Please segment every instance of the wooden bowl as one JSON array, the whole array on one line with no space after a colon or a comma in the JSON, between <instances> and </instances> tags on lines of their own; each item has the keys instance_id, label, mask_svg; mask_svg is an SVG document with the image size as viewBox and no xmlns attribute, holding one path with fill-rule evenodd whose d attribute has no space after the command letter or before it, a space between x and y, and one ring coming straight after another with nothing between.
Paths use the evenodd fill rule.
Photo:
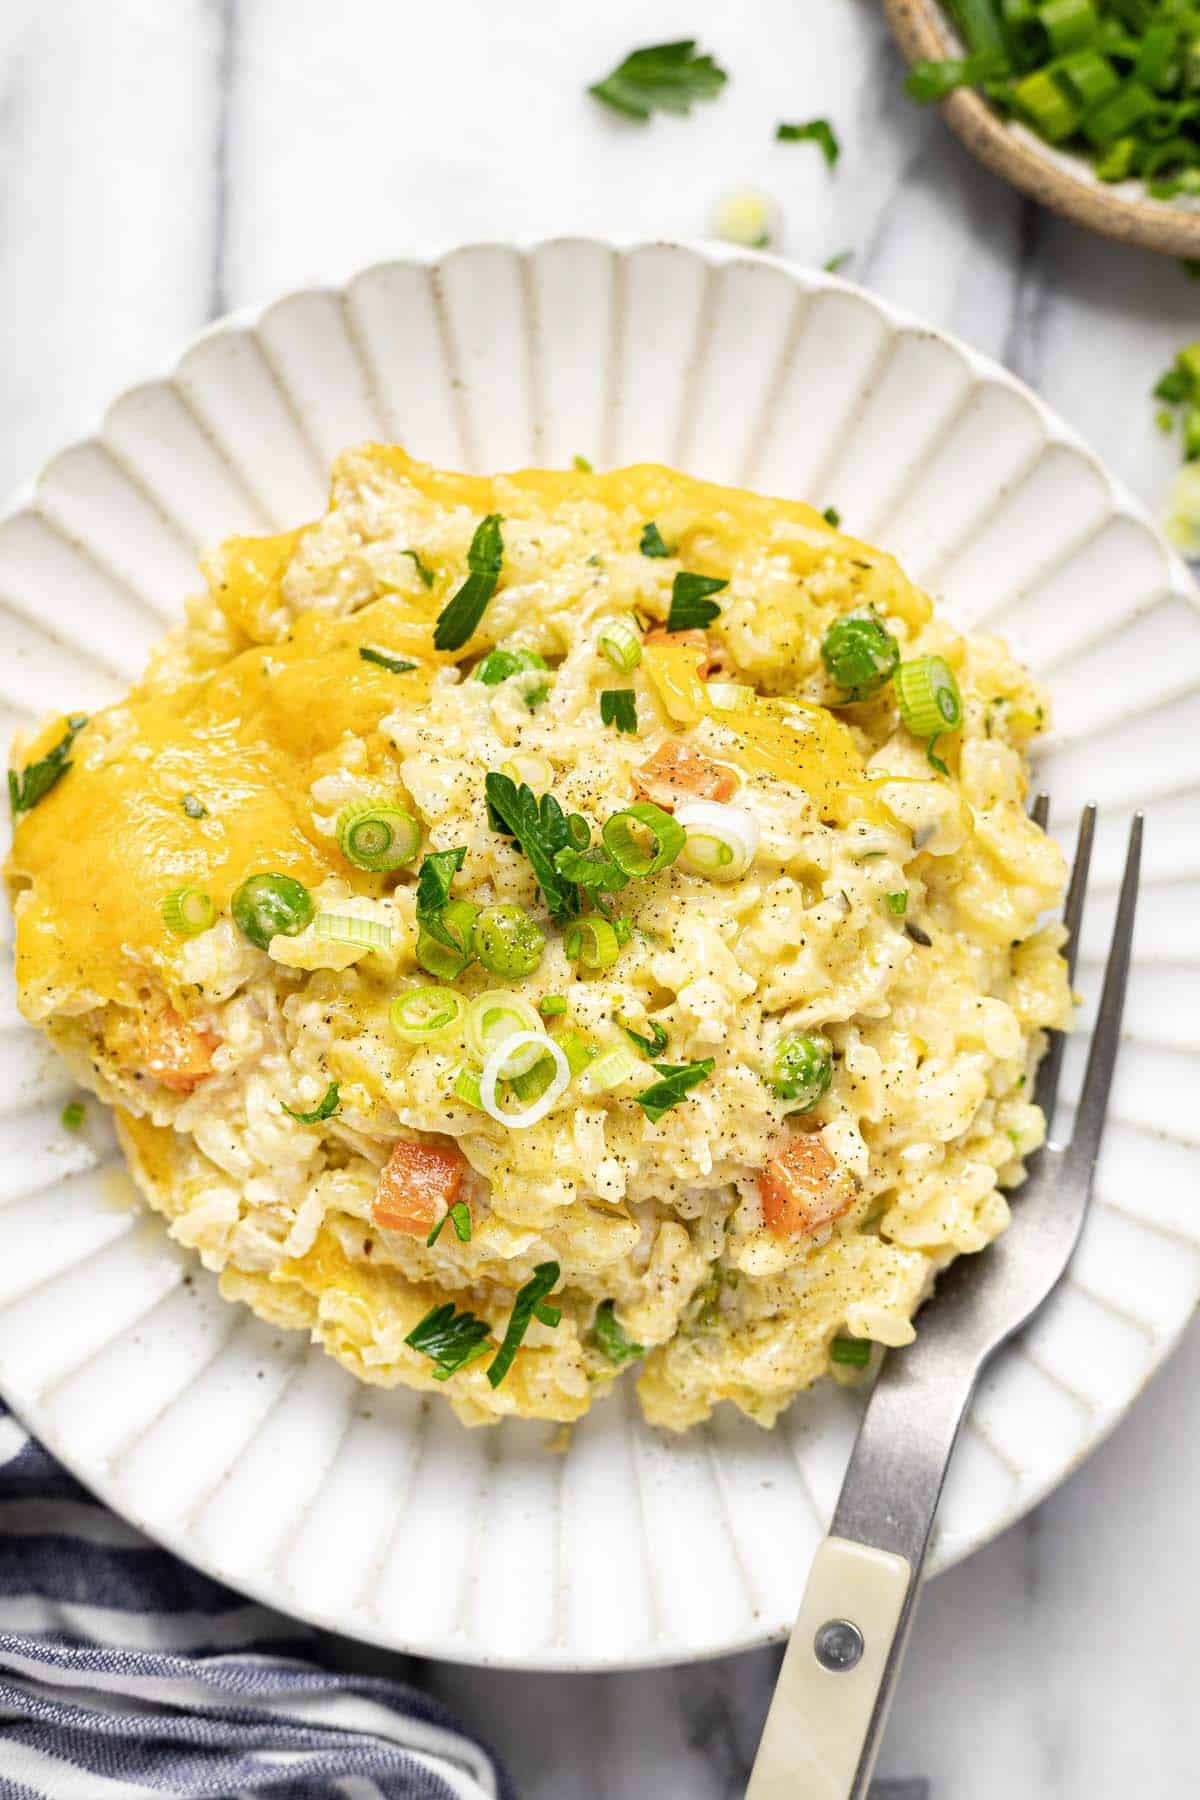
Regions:
<instances>
[{"instance_id":1,"label":"wooden bowl","mask_svg":"<svg viewBox=\"0 0 1200 1800\"><path fill-rule=\"evenodd\" d=\"M1131 181L1110 185L1098 181L1086 159L1054 149L1022 125L1005 122L979 93L965 88L954 93L940 108L948 123L969 149L992 170L1055 212L1109 238L1181 258L1200 258L1200 211L1150 197L1143 182ZM909 61L963 54L937 0L883 0L885 14L900 48Z\"/></svg>"}]
</instances>

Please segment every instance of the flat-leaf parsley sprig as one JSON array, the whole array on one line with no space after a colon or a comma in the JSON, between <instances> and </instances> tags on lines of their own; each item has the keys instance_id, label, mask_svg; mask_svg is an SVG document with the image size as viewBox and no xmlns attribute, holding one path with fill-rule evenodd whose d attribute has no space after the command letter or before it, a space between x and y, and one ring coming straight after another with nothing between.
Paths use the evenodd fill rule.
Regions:
<instances>
[{"instance_id":1,"label":"flat-leaf parsley sprig","mask_svg":"<svg viewBox=\"0 0 1200 1800\"><path fill-rule=\"evenodd\" d=\"M486 1354L493 1344L488 1323L467 1310L459 1311L448 1301L428 1312L404 1341L436 1364L435 1379L442 1381ZM491 1387L498 1388L508 1373L533 1318L552 1329L561 1322L561 1309L545 1302L561 1276L560 1265L554 1260L537 1265L531 1278L518 1290L503 1338L486 1372Z\"/></svg>"},{"instance_id":2,"label":"flat-leaf parsley sprig","mask_svg":"<svg viewBox=\"0 0 1200 1800\"><path fill-rule=\"evenodd\" d=\"M434 637L435 648L443 651L460 649L476 631L499 580L503 562L502 516L490 513L481 521L474 534L468 552L468 576L438 616Z\"/></svg>"},{"instance_id":3,"label":"flat-leaf parsley sprig","mask_svg":"<svg viewBox=\"0 0 1200 1800\"><path fill-rule=\"evenodd\" d=\"M14 820L37 805L73 765L68 758L75 739L88 721L87 715L78 714L68 717L66 730L60 740L41 758L28 764L20 771L9 768L8 783L11 813Z\"/></svg>"},{"instance_id":4,"label":"flat-leaf parsley sprig","mask_svg":"<svg viewBox=\"0 0 1200 1800\"><path fill-rule=\"evenodd\" d=\"M727 81L727 74L709 55L697 53L695 40L687 39L639 48L628 55L607 77L589 87L587 92L610 108L641 123L648 121L655 110L686 117L695 101L716 99Z\"/></svg>"}]
</instances>

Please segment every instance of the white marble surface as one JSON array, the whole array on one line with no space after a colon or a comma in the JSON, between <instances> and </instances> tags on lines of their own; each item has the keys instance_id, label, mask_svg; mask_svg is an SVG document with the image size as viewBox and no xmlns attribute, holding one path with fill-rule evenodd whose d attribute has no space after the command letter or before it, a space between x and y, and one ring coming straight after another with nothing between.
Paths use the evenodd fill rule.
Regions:
<instances>
[{"instance_id":1,"label":"white marble surface","mask_svg":"<svg viewBox=\"0 0 1200 1800\"><path fill-rule=\"evenodd\" d=\"M721 191L750 181L775 194L785 218L778 249L814 263L852 248L847 273L1002 358L1044 393L1148 501L1160 499L1175 453L1157 431L1145 391L1180 342L1200 334L1200 288L1170 262L1108 246L1038 212L973 165L935 119L908 106L873 0L654 0L565 5L559 0L339 0L3 0L0 24L0 486L12 485L91 419L115 387L150 370L213 314L404 249L477 236L566 231L698 235ZM933 1800L1138 1800L1197 1791L1194 1708L1200 1665L1200 1566L1186 1545L1200 1473L1200 1339L1196 1332L1107 1446L1032 1517L927 1592L881 1765L883 1774L930 1776ZM740 1795L778 1657L770 1650L712 1665L610 1678L534 1677L430 1667L421 1674L504 1750L529 1800L729 1800ZM690 119L637 128L602 113L581 91L635 43L698 34L733 75L723 99ZM822 112L835 121L845 152L832 177L811 145L776 146L773 124Z\"/></svg>"}]
</instances>

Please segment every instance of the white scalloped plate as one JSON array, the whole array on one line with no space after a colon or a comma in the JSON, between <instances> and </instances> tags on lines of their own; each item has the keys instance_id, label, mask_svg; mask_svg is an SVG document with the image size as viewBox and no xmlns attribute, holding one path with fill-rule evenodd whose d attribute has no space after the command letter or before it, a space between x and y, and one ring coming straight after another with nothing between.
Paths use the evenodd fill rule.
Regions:
<instances>
[{"instance_id":1,"label":"white scalloped plate","mask_svg":"<svg viewBox=\"0 0 1200 1800\"><path fill-rule=\"evenodd\" d=\"M1040 760L1067 842L1084 799L1096 797L1104 814L1081 980L1093 991L1125 828L1135 805L1148 813L1147 877L1123 1050L1092 1215L1069 1279L1029 1330L995 1362L975 1401L943 1501L932 1566L946 1568L1021 1515L1088 1454L1132 1401L1181 1333L1200 1295L1200 948L1200 620L1189 579L1136 503L1037 399L994 364L837 279L714 248L557 241L522 247L479 245L368 269L343 286L301 292L202 334L168 375L122 394L93 438L64 450L0 523L1 724L111 700L196 583L196 551L232 533L280 529L321 511L331 455L362 438L395 439L430 461L476 469L661 460L712 478L837 505L851 529L892 549L958 621L1000 628L1054 689L1058 722ZM68 1140L56 1121L67 1083L52 1055L18 1019L9 988L0 1040L0 1389L40 1438L112 1507L200 1567L263 1600L341 1631L419 1654L532 1668L626 1667L728 1652L787 1630L857 1427L858 1402L832 1385L801 1397L771 1435L728 1413L677 1441L644 1428L625 1389L576 1428L568 1454L548 1455L542 1427L470 1433L415 1395L362 1389L321 1353L220 1301L209 1278L131 1203L104 1125ZM1078 1044L1064 1080L1068 1103L1079 1088Z\"/></svg>"}]
</instances>

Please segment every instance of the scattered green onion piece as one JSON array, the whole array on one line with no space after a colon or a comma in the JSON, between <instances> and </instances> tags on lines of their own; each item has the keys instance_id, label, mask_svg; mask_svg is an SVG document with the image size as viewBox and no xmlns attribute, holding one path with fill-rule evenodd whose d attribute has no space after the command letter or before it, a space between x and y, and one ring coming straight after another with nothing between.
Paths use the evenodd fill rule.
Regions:
<instances>
[{"instance_id":1,"label":"scattered green onion piece","mask_svg":"<svg viewBox=\"0 0 1200 1800\"><path fill-rule=\"evenodd\" d=\"M907 890L903 890L887 894L886 901L889 912L896 916L902 916L906 913L908 897Z\"/></svg>"},{"instance_id":2,"label":"scattered green onion piece","mask_svg":"<svg viewBox=\"0 0 1200 1800\"><path fill-rule=\"evenodd\" d=\"M901 663L896 672L894 685L901 717L906 728L916 737L929 739L956 728L962 723L963 713L962 699L954 673L941 657L923 657Z\"/></svg>"},{"instance_id":3,"label":"scattered green onion piece","mask_svg":"<svg viewBox=\"0 0 1200 1800\"><path fill-rule=\"evenodd\" d=\"M512 1061L504 1064L499 1073L506 1079L524 1073L533 1067L545 1050L545 1037L539 1016L529 1001L519 994L503 989L493 989L478 996L466 1007L465 1036L469 1050L484 1064L508 1038L536 1036L541 1045L527 1044L515 1053Z\"/></svg>"},{"instance_id":4,"label":"scattered green onion piece","mask_svg":"<svg viewBox=\"0 0 1200 1800\"><path fill-rule=\"evenodd\" d=\"M579 1031L571 1025L554 1033L554 1041L566 1057L571 1077L579 1076L597 1057L600 1053L597 1047L586 1040Z\"/></svg>"},{"instance_id":5,"label":"scattered green onion piece","mask_svg":"<svg viewBox=\"0 0 1200 1800\"><path fill-rule=\"evenodd\" d=\"M579 453L574 453L572 460L572 467L576 472L593 473L594 471L593 465L588 458Z\"/></svg>"},{"instance_id":6,"label":"scattered green onion piece","mask_svg":"<svg viewBox=\"0 0 1200 1800\"><path fill-rule=\"evenodd\" d=\"M829 1091L833 1072L832 1049L827 1039L817 1034L795 1033L784 1037L776 1047L771 1065L770 1084L779 1096L794 1103L795 1110L802 1112L810 1110Z\"/></svg>"},{"instance_id":7,"label":"scattered green onion piece","mask_svg":"<svg viewBox=\"0 0 1200 1800\"><path fill-rule=\"evenodd\" d=\"M568 1003L565 997L558 995L546 995L539 1001L537 1010L544 1017L556 1016L567 1013Z\"/></svg>"},{"instance_id":8,"label":"scattered green onion piece","mask_svg":"<svg viewBox=\"0 0 1200 1800\"><path fill-rule=\"evenodd\" d=\"M538 967L545 947L545 934L535 920L519 904L499 903L483 909L476 920L473 929L473 943L477 959L488 972L507 978L528 976Z\"/></svg>"},{"instance_id":9,"label":"scattered green onion piece","mask_svg":"<svg viewBox=\"0 0 1200 1800\"><path fill-rule=\"evenodd\" d=\"M407 990L394 999L389 1008L389 1022L395 1036L403 1043L417 1045L433 1043L454 1033L461 1024L466 1014L466 1001L456 991L443 987L424 986Z\"/></svg>"},{"instance_id":10,"label":"scattered green onion piece","mask_svg":"<svg viewBox=\"0 0 1200 1800\"><path fill-rule=\"evenodd\" d=\"M920 59L911 66L905 81L905 89L910 98L922 105L939 104L960 87L976 85L1003 72L1004 66L991 52L964 58Z\"/></svg>"},{"instance_id":11,"label":"scattered green onion piece","mask_svg":"<svg viewBox=\"0 0 1200 1800\"><path fill-rule=\"evenodd\" d=\"M1183 422L1183 450L1185 461L1191 461L1200 457L1200 407L1194 404L1185 411Z\"/></svg>"},{"instance_id":12,"label":"scattered green onion piece","mask_svg":"<svg viewBox=\"0 0 1200 1800\"><path fill-rule=\"evenodd\" d=\"M1139 148L1137 139L1131 135L1116 140L1095 164L1096 174L1100 180L1110 183L1124 181L1132 174Z\"/></svg>"},{"instance_id":13,"label":"scattered green onion piece","mask_svg":"<svg viewBox=\"0 0 1200 1800\"><path fill-rule=\"evenodd\" d=\"M428 1234L426 1240L426 1247L433 1247L448 1221L452 1224L457 1238L461 1242L469 1242L472 1236L472 1224L470 1210L466 1202L461 1200L453 1203Z\"/></svg>"},{"instance_id":14,"label":"scattered green onion piece","mask_svg":"<svg viewBox=\"0 0 1200 1800\"><path fill-rule=\"evenodd\" d=\"M454 1074L450 1083L452 1093L465 1104L482 1110L482 1102L480 1092L480 1081L478 1071L462 1066Z\"/></svg>"},{"instance_id":15,"label":"scattered green onion piece","mask_svg":"<svg viewBox=\"0 0 1200 1800\"><path fill-rule=\"evenodd\" d=\"M76 1132L81 1128L84 1122L86 1111L85 1102L76 1099L67 1102L63 1107L60 1116L60 1122L65 1131Z\"/></svg>"},{"instance_id":16,"label":"scattered green onion piece","mask_svg":"<svg viewBox=\"0 0 1200 1800\"><path fill-rule=\"evenodd\" d=\"M638 666L642 658L642 646L640 637L634 626L622 619L614 621L604 627L598 638L598 646L602 653L617 670L628 673Z\"/></svg>"},{"instance_id":17,"label":"scattered green onion piece","mask_svg":"<svg viewBox=\"0 0 1200 1800\"><path fill-rule=\"evenodd\" d=\"M474 671L474 678L489 686L495 686L517 674L535 670L546 670L548 666L544 658L535 651L521 647L507 648L501 647L492 650L484 656Z\"/></svg>"},{"instance_id":18,"label":"scattered green onion piece","mask_svg":"<svg viewBox=\"0 0 1200 1800\"><path fill-rule=\"evenodd\" d=\"M401 674L409 672L417 668L417 662L394 656L373 646L360 646L358 652L361 660L382 668L393 674Z\"/></svg>"},{"instance_id":19,"label":"scattered green onion piece","mask_svg":"<svg viewBox=\"0 0 1200 1800\"><path fill-rule=\"evenodd\" d=\"M709 704L719 711L736 711L749 709L756 698L756 689L745 684L730 682L710 682L705 684L706 694Z\"/></svg>"},{"instance_id":20,"label":"scattered green onion piece","mask_svg":"<svg viewBox=\"0 0 1200 1800\"><path fill-rule=\"evenodd\" d=\"M756 819L745 808L724 803L699 800L681 803L675 810L675 820L685 829L686 839L680 865L708 879L722 882L740 879L752 866L760 840L760 829Z\"/></svg>"},{"instance_id":21,"label":"scattered green onion piece","mask_svg":"<svg viewBox=\"0 0 1200 1800\"><path fill-rule=\"evenodd\" d=\"M974 54L992 52L1007 65L1008 59L1008 45L1003 19L995 0L948 0L949 11L968 50Z\"/></svg>"},{"instance_id":22,"label":"scattered green onion piece","mask_svg":"<svg viewBox=\"0 0 1200 1800\"><path fill-rule=\"evenodd\" d=\"M378 921L353 915L322 911L317 913L313 923L314 934L323 940L348 946L381 949L391 948L392 932L389 926Z\"/></svg>"},{"instance_id":23,"label":"scattered green onion piece","mask_svg":"<svg viewBox=\"0 0 1200 1800\"><path fill-rule=\"evenodd\" d=\"M610 1299L601 1303L596 1313L594 1322L586 1341L617 1367L645 1355L644 1347L630 1339L615 1317L614 1302Z\"/></svg>"},{"instance_id":24,"label":"scattered green onion piece","mask_svg":"<svg viewBox=\"0 0 1200 1800\"><path fill-rule=\"evenodd\" d=\"M313 918L315 907L311 894L305 886L291 877L277 873L264 873L249 877L235 890L231 900L231 915L236 926L253 945L265 950L275 935L295 936L304 930Z\"/></svg>"},{"instance_id":25,"label":"scattered green onion piece","mask_svg":"<svg viewBox=\"0 0 1200 1800\"><path fill-rule=\"evenodd\" d=\"M839 1335L832 1340L830 1351L831 1362L837 1364L862 1368L868 1366L871 1356L871 1340Z\"/></svg>"},{"instance_id":26,"label":"scattered green onion piece","mask_svg":"<svg viewBox=\"0 0 1200 1800\"><path fill-rule=\"evenodd\" d=\"M546 1115L568 1086L572 1075L565 1053L553 1039L547 1037L540 1026L534 1031L523 1031L502 1039L485 1061L479 1077L480 1106L491 1118L511 1129L525 1129L537 1123ZM498 1082L529 1071L544 1054L554 1060L555 1071L549 1083L537 1099L518 1112L511 1113L501 1107L497 1095ZM526 1058L533 1053L533 1064L527 1063Z\"/></svg>"},{"instance_id":27,"label":"scattered green onion piece","mask_svg":"<svg viewBox=\"0 0 1200 1800\"><path fill-rule=\"evenodd\" d=\"M185 937L196 935L208 929L214 922L215 908L211 897L194 887L180 887L164 897L161 907L162 917L168 929L176 936Z\"/></svg>"},{"instance_id":28,"label":"scattered green onion piece","mask_svg":"<svg viewBox=\"0 0 1200 1800\"><path fill-rule=\"evenodd\" d=\"M829 167L834 167L840 155L840 145L835 132L829 121L823 118L816 118L804 123L794 123L782 122L777 125L775 135L777 141L786 142L812 141L816 143Z\"/></svg>"},{"instance_id":29,"label":"scattered green onion piece","mask_svg":"<svg viewBox=\"0 0 1200 1800\"><path fill-rule=\"evenodd\" d=\"M600 1054L589 1066L581 1078L580 1085L582 1090L591 1093L607 1092L641 1074L645 1067L643 1060L629 1045L619 1045Z\"/></svg>"},{"instance_id":30,"label":"scattered green onion piece","mask_svg":"<svg viewBox=\"0 0 1200 1800\"><path fill-rule=\"evenodd\" d=\"M196 796L190 793L185 793L181 798L181 806L185 815L193 819L199 819L208 816L208 809Z\"/></svg>"},{"instance_id":31,"label":"scattered green onion piece","mask_svg":"<svg viewBox=\"0 0 1200 1800\"><path fill-rule=\"evenodd\" d=\"M602 839L610 855L625 875L643 880L673 864L683 850L687 834L670 813L650 802L638 802L610 817L602 827ZM645 835L650 837L652 848L645 848Z\"/></svg>"},{"instance_id":32,"label":"scattered green onion piece","mask_svg":"<svg viewBox=\"0 0 1200 1800\"><path fill-rule=\"evenodd\" d=\"M555 1075L556 1065L552 1055L542 1054L530 1069L521 1074L508 1077L508 1084L514 1097L526 1104L535 1101L543 1095Z\"/></svg>"},{"instance_id":33,"label":"scattered green onion piece","mask_svg":"<svg viewBox=\"0 0 1200 1800\"><path fill-rule=\"evenodd\" d=\"M554 769L548 757L535 753L518 753L500 765L500 772L517 785L526 785L536 792L548 790L554 780Z\"/></svg>"},{"instance_id":34,"label":"scattered green onion piece","mask_svg":"<svg viewBox=\"0 0 1200 1800\"><path fill-rule=\"evenodd\" d=\"M399 806L385 801L372 801L349 806L342 811L337 822L338 843L343 855L354 866L368 871L385 872L397 869L412 861L417 855L421 840L421 829L417 820Z\"/></svg>"},{"instance_id":35,"label":"scattered green onion piece","mask_svg":"<svg viewBox=\"0 0 1200 1800\"><path fill-rule=\"evenodd\" d=\"M846 614L833 622L824 634L821 646L822 661L832 680L855 700L867 698L877 692L893 675L900 658L899 643L872 609L863 609Z\"/></svg>"},{"instance_id":36,"label":"scattered green onion piece","mask_svg":"<svg viewBox=\"0 0 1200 1800\"><path fill-rule=\"evenodd\" d=\"M570 923L564 935L564 951L569 960L588 970L601 971L611 967L617 960L620 946L615 929L607 919L596 915L589 915Z\"/></svg>"},{"instance_id":37,"label":"scattered green onion piece","mask_svg":"<svg viewBox=\"0 0 1200 1800\"><path fill-rule=\"evenodd\" d=\"M457 948L442 942L423 926L419 929L416 950L416 959L420 967L440 980L455 980L474 961L473 928L480 908L464 900L451 898L441 910L440 919L460 941L461 947Z\"/></svg>"}]
</instances>

